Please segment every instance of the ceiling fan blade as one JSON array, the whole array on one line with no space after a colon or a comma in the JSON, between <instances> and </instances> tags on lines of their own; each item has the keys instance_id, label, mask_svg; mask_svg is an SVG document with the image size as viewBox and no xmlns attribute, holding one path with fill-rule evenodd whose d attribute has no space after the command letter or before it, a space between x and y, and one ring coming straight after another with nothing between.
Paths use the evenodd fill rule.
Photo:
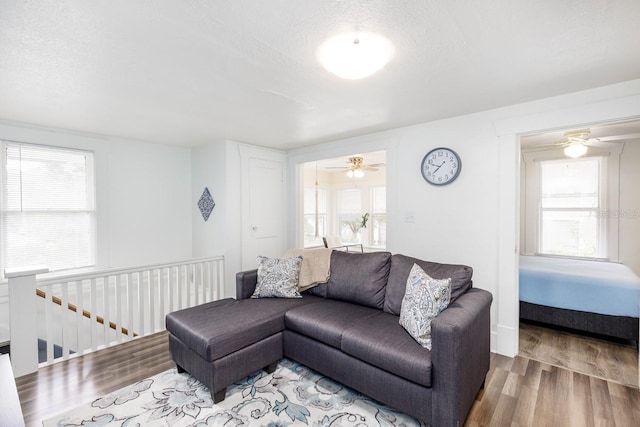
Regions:
<instances>
[{"instance_id":1,"label":"ceiling fan blade","mask_svg":"<svg viewBox=\"0 0 640 427\"><path fill-rule=\"evenodd\" d=\"M365 167L375 167L377 168L386 166L385 163L377 163L373 164L369 164L363 165Z\"/></svg>"},{"instance_id":2,"label":"ceiling fan blade","mask_svg":"<svg viewBox=\"0 0 640 427\"><path fill-rule=\"evenodd\" d=\"M369 171L378 171L379 169L380 168L369 166L364 166L360 168L360 170Z\"/></svg>"},{"instance_id":3,"label":"ceiling fan blade","mask_svg":"<svg viewBox=\"0 0 640 427\"><path fill-rule=\"evenodd\" d=\"M620 135L601 137L597 138L602 142L614 142L633 139L640 139L640 133L632 133L630 134Z\"/></svg>"}]
</instances>

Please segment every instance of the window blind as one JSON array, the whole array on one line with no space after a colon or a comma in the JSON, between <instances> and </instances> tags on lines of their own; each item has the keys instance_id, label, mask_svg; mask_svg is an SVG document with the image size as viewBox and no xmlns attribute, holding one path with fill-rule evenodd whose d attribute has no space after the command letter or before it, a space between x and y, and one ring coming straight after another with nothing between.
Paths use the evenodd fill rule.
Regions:
<instances>
[{"instance_id":1,"label":"window blind","mask_svg":"<svg viewBox=\"0 0 640 427\"><path fill-rule=\"evenodd\" d=\"M85 267L95 265L96 221L93 158L92 152L15 143L3 143L2 223L2 264L4 268L43 264L53 271Z\"/></svg>"}]
</instances>

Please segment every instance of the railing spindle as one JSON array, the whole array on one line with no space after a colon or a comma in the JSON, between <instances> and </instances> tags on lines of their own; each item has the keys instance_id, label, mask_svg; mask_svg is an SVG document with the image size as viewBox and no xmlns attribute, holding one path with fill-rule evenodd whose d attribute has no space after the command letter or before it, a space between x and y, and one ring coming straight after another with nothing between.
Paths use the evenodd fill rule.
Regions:
<instances>
[{"instance_id":1,"label":"railing spindle","mask_svg":"<svg viewBox=\"0 0 640 427\"><path fill-rule=\"evenodd\" d=\"M61 335L62 359L68 359L69 355L69 345L70 345L68 321L69 315L66 309L68 305L69 298L68 297L68 282L62 282L61 285L61 303L60 307L61 321Z\"/></svg>"},{"instance_id":2,"label":"railing spindle","mask_svg":"<svg viewBox=\"0 0 640 427\"><path fill-rule=\"evenodd\" d=\"M83 326L84 322L83 316L84 304L84 299L82 285L82 281L75 281L74 284L75 284L77 307L75 319L76 319L76 344L77 342L76 351L79 354L83 354L85 347L85 335Z\"/></svg>"},{"instance_id":3,"label":"railing spindle","mask_svg":"<svg viewBox=\"0 0 640 427\"><path fill-rule=\"evenodd\" d=\"M54 342L52 329L54 324L52 311L55 310L56 305L49 304L49 300L45 298L44 302L45 318L45 334L47 362L51 362L54 360L53 343ZM52 295L52 286L48 286L44 288L45 290L45 295Z\"/></svg>"},{"instance_id":4,"label":"railing spindle","mask_svg":"<svg viewBox=\"0 0 640 427\"><path fill-rule=\"evenodd\" d=\"M90 280L90 319L91 345L92 351L96 351L98 346L98 342L96 329L97 323L96 319L97 301L96 281L95 278Z\"/></svg>"},{"instance_id":5,"label":"railing spindle","mask_svg":"<svg viewBox=\"0 0 640 427\"><path fill-rule=\"evenodd\" d=\"M120 275L112 276L114 281L115 298L116 324L116 341L119 343L123 341L123 335L126 339L126 335L122 333L122 296Z\"/></svg>"}]
</instances>

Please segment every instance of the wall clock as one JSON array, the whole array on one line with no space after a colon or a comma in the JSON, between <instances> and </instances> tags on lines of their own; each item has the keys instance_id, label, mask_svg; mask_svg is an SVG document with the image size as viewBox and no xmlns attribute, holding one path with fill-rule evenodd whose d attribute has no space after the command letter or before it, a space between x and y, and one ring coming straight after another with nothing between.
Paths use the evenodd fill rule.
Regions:
<instances>
[{"instance_id":1,"label":"wall clock","mask_svg":"<svg viewBox=\"0 0 640 427\"><path fill-rule=\"evenodd\" d=\"M461 167L461 161L459 155L451 149L443 147L431 149L422 159L421 171L424 178L428 183L435 185L445 185L454 181L460 173Z\"/></svg>"}]
</instances>

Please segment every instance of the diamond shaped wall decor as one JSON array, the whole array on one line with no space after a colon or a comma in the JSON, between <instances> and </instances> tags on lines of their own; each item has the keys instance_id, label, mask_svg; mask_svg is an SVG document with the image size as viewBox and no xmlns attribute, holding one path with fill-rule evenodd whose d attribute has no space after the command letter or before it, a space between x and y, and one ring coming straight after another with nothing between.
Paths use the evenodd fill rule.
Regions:
<instances>
[{"instance_id":1,"label":"diamond shaped wall decor","mask_svg":"<svg viewBox=\"0 0 640 427\"><path fill-rule=\"evenodd\" d=\"M198 202L198 206L205 222L207 221L211 213L215 206L215 203L207 187L205 187L204 191L200 198Z\"/></svg>"}]
</instances>

